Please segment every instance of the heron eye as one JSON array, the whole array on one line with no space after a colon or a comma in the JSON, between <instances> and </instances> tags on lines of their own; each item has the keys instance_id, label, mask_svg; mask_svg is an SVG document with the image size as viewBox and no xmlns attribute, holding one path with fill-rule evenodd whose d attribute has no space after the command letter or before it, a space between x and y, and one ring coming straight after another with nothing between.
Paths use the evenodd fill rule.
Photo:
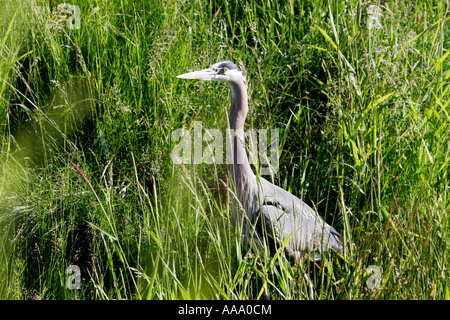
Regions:
<instances>
[{"instance_id":1,"label":"heron eye","mask_svg":"<svg viewBox=\"0 0 450 320\"><path fill-rule=\"evenodd\" d=\"M223 67L220 71L220 73L224 74L226 71L225 67L224 69Z\"/></svg>"}]
</instances>

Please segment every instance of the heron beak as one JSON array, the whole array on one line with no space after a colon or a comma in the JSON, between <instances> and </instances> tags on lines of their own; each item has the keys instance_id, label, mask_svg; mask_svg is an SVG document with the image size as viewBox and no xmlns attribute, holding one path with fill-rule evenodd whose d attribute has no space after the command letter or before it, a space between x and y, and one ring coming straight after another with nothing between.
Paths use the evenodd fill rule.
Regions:
<instances>
[{"instance_id":1,"label":"heron beak","mask_svg":"<svg viewBox=\"0 0 450 320\"><path fill-rule=\"evenodd\" d=\"M208 69L205 69L188 73L187 73L177 76L177 78L186 79L191 79L208 80L212 80L215 78L215 74L213 70L210 68L206 68Z\"/></svg>"}]
</instances>

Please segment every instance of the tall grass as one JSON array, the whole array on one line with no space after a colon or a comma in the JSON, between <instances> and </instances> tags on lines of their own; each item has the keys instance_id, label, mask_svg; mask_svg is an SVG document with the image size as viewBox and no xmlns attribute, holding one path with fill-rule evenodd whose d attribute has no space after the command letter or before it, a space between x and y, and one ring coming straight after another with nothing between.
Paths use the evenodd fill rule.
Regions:
<instances>
[{"instance_id":1,"label":"tall grass","mask_svg":"<svg viewBox=\"0 0 450 320\"><path fill-rule=\"evenodd\" d=\"M70 29L67 23L67 5L46 0L2 1L0 32L0 297L4 299L316 299L449 299L449 161L450 157L448 1L391 1L370 3L361 1L189 1L73 1L81 10L81 29ZM226 166L205 164L177 165L171 161L172 131L181 128L192 129L195 120L207 128L226 129L226 112L229 102L228 87L218 83L180 82L174 76L226 59L241 65L248 78L250 108L247 128L279 128L281 141L280 168L273 180L305 201L344 235L345 253L343 258L328 252L321 261L291 266L282 255L247 254L241 246L240 238L230 222L232 191L227 189ZM67 269L71 264L81 267L81 288L69 290ZM381 280L376 289L370 289L370 265L379 268ZM377 5L379 24L371 24L374 18L371 5Z\"/></svg>"}]
</instances>

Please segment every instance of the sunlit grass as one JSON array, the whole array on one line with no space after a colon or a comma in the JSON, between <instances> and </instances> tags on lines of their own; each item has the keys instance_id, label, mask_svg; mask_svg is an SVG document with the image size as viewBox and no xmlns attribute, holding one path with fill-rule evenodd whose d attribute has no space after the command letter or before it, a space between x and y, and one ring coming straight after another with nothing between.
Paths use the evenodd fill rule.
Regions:
<instances>
[{"instance_id":1,"label":"sunlit grass","mask_svg":"<svg viewBox=\"0 0 450 320\"><path fill-rule=\"evenodd\" d=\"M285 1L247 2L227 0L210 2L80 1L81 29L68 29L65 13L67 6L43 0L1 2L0 46L0 298L17 299L449 299L449 163L450 155L448 1L383 2L378 5L378 25L371 24L368 3L357 1ZM195 121L201 121L204 127L225 130L230 91L225 84L176 80L175 75L225 59L236 62L247 74L250 102L248 128L280 128L280 167L274 182L303 199L344 235L345 257L329 252L320 261L291 266L282 255L248 254L241 247L240 238L230 221L232 190L228 190L225 165L175 165L170 158L173 130L192 127ZM82 284L79 290L68 290L66 268L71 265L80 266ZM368 289L369 266L379 267L382 282L376 290Z\"/></svg>"}]
</instances>

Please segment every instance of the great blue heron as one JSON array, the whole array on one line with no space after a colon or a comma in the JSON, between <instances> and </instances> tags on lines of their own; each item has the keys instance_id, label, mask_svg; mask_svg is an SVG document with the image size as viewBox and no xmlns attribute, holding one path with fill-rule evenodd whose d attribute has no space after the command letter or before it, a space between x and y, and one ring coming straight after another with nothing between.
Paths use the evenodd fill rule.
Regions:
<instances>
[{"instance_id":1,"label":"great blue heron","mask_svg":"<svg viewBox=\"0 0 450 320\"><path fill-rule=\"evenodd\" d=\"M233 198L232 221L240 227L242 231L244 246L260 249L263 247L264 236L266 235L271 249L283 247L289 259L297 262L303 257L305 253L322 252L330 248L342 254L342 245L340 234L332 227L323 221L314 210L297 197L261 177L256 177L252 170L246 154L244 139L244 125L248 111L248 99L244 76L236 65L228 61L222 61L214 64L209 68L180 75L176 78L222 81L228 83L231 90L231 108L229 116L229 127L234 130L231 144L233 160L229 167L229 171L239 203Z\"/></svg>"}]
</instances>

